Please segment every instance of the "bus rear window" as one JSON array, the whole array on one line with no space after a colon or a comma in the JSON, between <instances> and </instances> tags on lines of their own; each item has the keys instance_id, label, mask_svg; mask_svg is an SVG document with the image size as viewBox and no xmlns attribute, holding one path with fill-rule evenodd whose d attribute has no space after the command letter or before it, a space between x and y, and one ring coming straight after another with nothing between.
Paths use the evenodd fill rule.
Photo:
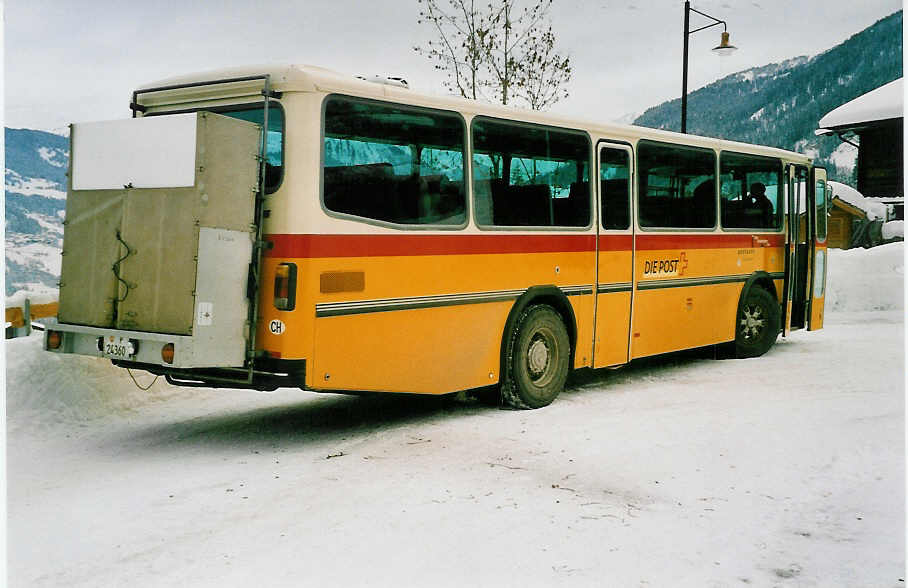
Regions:
<instances>
[{"instance_id":1,"label":"bus rear window","mask_svg":"<svg viewBox=\"0 0 908 588\"><path fill-rule=\"evenodd\" d=\"M274 103L269 103L268 118L268 127L266 149L265 189L266 193L271 193L277 190L281 183L283 175L284 116L282 108ZM255 123L261 126L264 122L264 110L261 105L253 108L221 110L211 109L219 114Z\"/></svg>"}]
</instances>

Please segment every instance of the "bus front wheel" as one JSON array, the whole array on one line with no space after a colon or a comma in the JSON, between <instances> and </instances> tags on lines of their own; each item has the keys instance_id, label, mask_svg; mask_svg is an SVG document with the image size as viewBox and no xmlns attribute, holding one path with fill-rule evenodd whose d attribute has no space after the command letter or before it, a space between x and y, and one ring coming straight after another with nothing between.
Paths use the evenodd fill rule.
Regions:
<instances>
[{"instance_id":1,"label":"bus front wheel","mask_svg":"<svg viewBox=\"0 0 908 588\"><path fill-rule=\"evenodd\" d=\"M757 357L766 353L776 340L780 329L780 307L774 296L761 287L751 287L741 303L736 320L735 339L736 357L741 358Z\"/></svg>"},{"instance_id":2,"label":"bus front wheel","mask_svg":"<svg viewBox=\"0 0 908 588\"><path fill-rule=\"evenodd\" d=\"M560 314L550 306L541 304L528 307L522 312L508 341L506 363L507 372L501 386L501 396L504 404L521 409L534 409L549 405L562 392L569 370L570 344L567 330Z\"/></svg>"}]
</instances>

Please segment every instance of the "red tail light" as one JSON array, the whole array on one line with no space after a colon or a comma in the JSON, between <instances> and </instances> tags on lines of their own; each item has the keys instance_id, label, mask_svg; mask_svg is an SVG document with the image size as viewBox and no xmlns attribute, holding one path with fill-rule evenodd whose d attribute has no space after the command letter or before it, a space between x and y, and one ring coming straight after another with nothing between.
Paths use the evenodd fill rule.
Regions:
<instances>
[{"instance_id":1,"label":"red tail light","mask_svg":"<svg viewBox=\"0 0 908 588\"><path fill-rule=\"evenodd\" d=\"M274 306L279 310L288 311L295 309L295 296L297 276L297 268L295 264L291 263L282 263L277 266L275 271L274 292Z\"/></svg>"}]
</instances>

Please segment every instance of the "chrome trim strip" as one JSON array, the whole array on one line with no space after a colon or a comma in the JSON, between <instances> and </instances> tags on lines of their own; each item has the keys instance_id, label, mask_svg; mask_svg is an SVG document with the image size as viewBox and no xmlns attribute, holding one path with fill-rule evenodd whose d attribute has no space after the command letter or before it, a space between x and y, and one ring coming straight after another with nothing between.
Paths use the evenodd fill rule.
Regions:
<instances>
[{"instance_id":1,"label":"chrome trim strip","mask_svg":"<svg viewBox=\"0 0 908 588\"><path fill-rule=\"evenodd\" d=\"M514 300L526 292L526 289L497 291L410 297L324 303L316 304L316 318L368 313L428 308ZM567 296L592 294L593 286L564 286L559 289Z\"/></svg>"},{"instance_id":2,"label":"chrome trim strip","mask_svg":"<svg viewBox=\"0 0 908 588\"><path fill-rule=\"evenodd\" d=\"M642 290L710 285L739 282L746 282L750 274L719 276L692 278L683 278L643 281L638 282L637 289Z\"/></svg>"},{"instance_id":3,"label":"chrome trim strip","mask_svg":"<svg viewBox=\"0 0 908 588\"><path fill-rule=\"evenodd\" d=\"M632 290L632 282L619 282L619 283L597 284L597 292L600 293L625 292L628 292Z\"/></svg>"},{"instance_id":4,"label":"chrome trim strip","mask_svg":"<svg viewBox=\"0 0 908 588\"><path fill-rule=\"evenodd\" d=\"M316 317L322 317L413 309L445 306L514 300L527 290L513 290L445 295L397 298L316 304Z\"/></svg>"},{"instance_id":5,"label":"chrome trim strip","mask_svg":"<svg viewBox=\"0 0 908 588\"><path fill-rule=\"evenodd\" d=\"M559 288L566 296L585 295L589 295L593 293L593 288L590 284L590 286L564 286Z\"/></svg>"}]
</instances>

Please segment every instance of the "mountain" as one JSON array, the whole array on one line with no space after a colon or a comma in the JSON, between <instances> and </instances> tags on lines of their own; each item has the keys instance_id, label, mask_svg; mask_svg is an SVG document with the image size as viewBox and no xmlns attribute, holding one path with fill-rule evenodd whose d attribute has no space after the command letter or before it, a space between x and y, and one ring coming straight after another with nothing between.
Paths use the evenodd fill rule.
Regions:
<instances>
[{"instance_id":1,"label":"mountain","mask_svg":"<svg viewBox=\"0 0 908 588\"><path fill-rule=\"evenodd\" d=\"M814 132L821 117L837 107L903 75L902 50L902 11L898 11L823 53L812 57L799 57L733 74L688 94L688 133L779 147L811 155L819 165L826 165L832 179L851 184L855 152L835 136L817 137ZM634 121L634 125L680 131L680 98L648 109Z\"/></svg>"},{"instance_id":2,"label":"mountain","mask_svg":"<svg viewBox=\"0 0 908 588\"><path fill-rule=\"evenodd\" d=\"M6 296L18 291L43 292L56 290L60 272L66 178L69 154L69 139L56 134L34 130L5 128L5 194Z\"/></svg>"}]
</instances>

